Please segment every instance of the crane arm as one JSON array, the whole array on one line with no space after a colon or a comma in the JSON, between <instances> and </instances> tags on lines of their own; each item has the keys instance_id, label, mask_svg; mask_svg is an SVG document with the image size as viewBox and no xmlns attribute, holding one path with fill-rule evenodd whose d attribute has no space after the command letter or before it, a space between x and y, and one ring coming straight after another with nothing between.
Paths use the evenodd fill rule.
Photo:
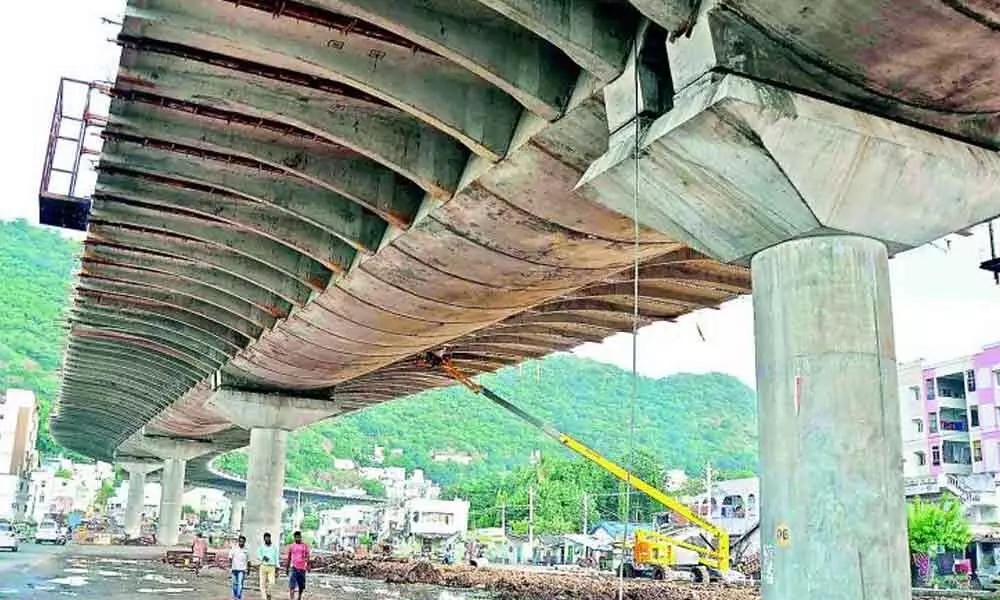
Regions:
<instances>
[{"instance_id":1,"label":"crane arm","mask_svg":"<svg viewBox=\"0 0 1000 600\"><path fill-rule=\"evenodd\" d=\"M668 539L670 543L688 549L715 560L717 568L723 571L730 570L730 549L728 532L693 512L681 502L657 489L632 473L571 436L561 432L500 396L488 388L475 382L447 360L432 353L427 353L420 359L432 367L439 367L476 394L480 394L542 431L572 451L602 468L618 479L648 496L691 523L717 538L717 546L713 549L708 549L666 536L658 536Z\"/></svg>"}]
</instances>

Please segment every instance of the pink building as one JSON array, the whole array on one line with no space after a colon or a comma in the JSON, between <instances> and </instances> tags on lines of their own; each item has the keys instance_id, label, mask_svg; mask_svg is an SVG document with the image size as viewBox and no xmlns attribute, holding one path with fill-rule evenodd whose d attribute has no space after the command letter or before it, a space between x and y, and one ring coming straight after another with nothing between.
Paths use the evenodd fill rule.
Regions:
<instances>
[{"instance_id":1,"label":"pink building","mask_svg":"<svg viewBox=\"0 0 1000 600\"><path fill-rule=\"evenodd\" d=\"M1000 407L997 403L997 390L1000 385L1000 344L994 344L973 355L932 364L922 361L900 364L898 373L903 449L903 465L908 495L934 494L946 488L960 496L966 505L983 505L981 519L996 518L995 498L1000 472Z\"/></svg>"}]
</instances>

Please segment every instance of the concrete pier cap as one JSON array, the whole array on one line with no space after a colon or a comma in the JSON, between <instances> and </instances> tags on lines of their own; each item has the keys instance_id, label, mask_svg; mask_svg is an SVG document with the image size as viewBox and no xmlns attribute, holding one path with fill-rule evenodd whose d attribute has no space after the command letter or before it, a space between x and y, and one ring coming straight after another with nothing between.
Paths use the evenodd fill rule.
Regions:
<instances>
[{"instance_id":1,"label":"concrete pier cap","mask_svg":"<svg viewBox=\"0 0 1000 600\"><path fill-rule=\"evenodd\" d=\"M207 405L211 410L228 419L237 426L247 429L258 428L279 429L291 431L335 415L341 412L333 401L307 397L269 393L222 387L215 390Z\"/></svg>"}]
</instances>

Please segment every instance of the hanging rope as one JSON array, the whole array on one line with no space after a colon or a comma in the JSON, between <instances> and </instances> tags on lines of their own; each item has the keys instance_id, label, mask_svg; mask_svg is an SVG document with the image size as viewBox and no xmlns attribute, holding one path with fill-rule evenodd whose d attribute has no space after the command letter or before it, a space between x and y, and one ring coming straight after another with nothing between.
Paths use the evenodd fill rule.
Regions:
<instances>
[{"instance_id":1,"label":"hanging rope","mask_svg":"<svg viewBox=\"0 0 1000 600\"><path fill-rule=\"evenodd\" d=\"M631 347L632 355L631 394L629 400L629 427L626 490L631 489L631 474L634 468L635 408L637 403L638 387L637 357L638 353L639 301L640 228L639 223L639 149L642 126L640 119L639 78L639 54L640 36L637 36L633 49L633 73L634 119L635 124L633 148L633 205L632 209L633 231L633 274L632 341ZM628 548L631 505L631 494L625 492L623 506L624 539L623 548ZM627 557L623 555L623 562L619 572L618 600L624 600L624 561Z\"/></svg>"}]
</instances>

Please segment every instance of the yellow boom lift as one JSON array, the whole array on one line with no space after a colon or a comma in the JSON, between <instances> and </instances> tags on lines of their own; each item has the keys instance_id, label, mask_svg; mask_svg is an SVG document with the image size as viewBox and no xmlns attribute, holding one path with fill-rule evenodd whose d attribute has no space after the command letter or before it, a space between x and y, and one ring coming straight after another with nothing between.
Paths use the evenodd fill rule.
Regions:
<instances>
[{"instance_id":1,"label":"yellow boom lift","mask_svg":"<svg viewBox=\"0 0 1000 600\"><path fill-rule=\"evenodd\" d=\"M730 540L728 532L700 516L676 499L668 495L569 435L561 432L506 400L488 388L475 382L444 357L428 352L419 357L422 362L432 368L440 369L473 392L483 396L540 430L577 454L599 466L624 483L645 494L707 535L701 535L704 546L661 533L637 530L632 552L632 562L622 566L628 570L635 570L644 565L651 565L655 576L663 577L663 569L685 570L693 572L696 580L707 580L711 569L714 580L730 570ZM679 556L679 549L686 550L697 559L686 561ZM713 547L711 541L712 537L716 540Z\"/></svg>"}]
</instances>

